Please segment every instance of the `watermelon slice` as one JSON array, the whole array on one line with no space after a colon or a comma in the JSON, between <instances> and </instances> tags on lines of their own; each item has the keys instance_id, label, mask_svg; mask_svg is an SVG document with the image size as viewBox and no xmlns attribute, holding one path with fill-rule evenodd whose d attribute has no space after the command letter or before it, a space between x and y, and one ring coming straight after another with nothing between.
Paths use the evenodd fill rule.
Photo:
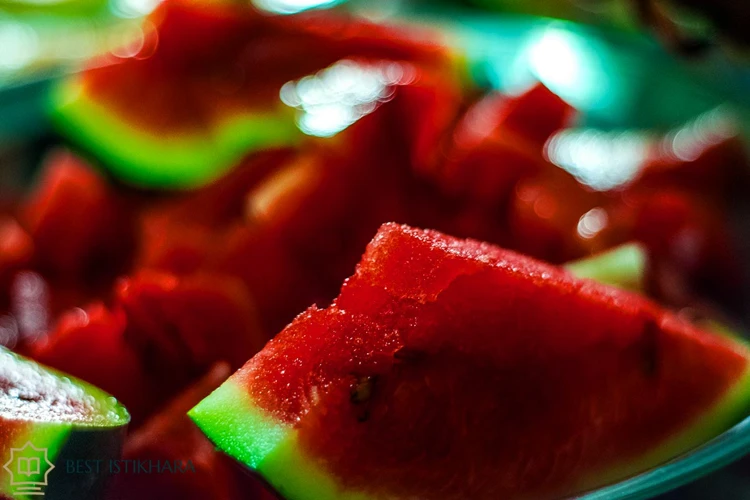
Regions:
<instances>
[{"instance_id":1,"label":"watermelon slice","mask_svg":"<svg viewBox=\"0 0 750 500\"><path fill-rule=\"evenodd\" d=\"M102 493L107 473L106 467L84 467L98 460L118 459L129 418L127 411L114 398L92 386L41 366L0 347L0 457L2 468L0 472L0 496L9 495L14 498L64 491L64 498L97 499ZM79 460L84 465L71 471L69 466ZM38 458L40 467L29 468L29 462Z\"/></svg>"},{"instance_id":2,"label":"watermelon slice","mask_svg":"<svg viewBox=\"0 0 750 500\"><path fill-rule=\"evenodd\" d=\"M442 45L420 31L409 33L328 13L308 13L292 16L269 16L244 5L223 3L197 3L177 0L165 2L151 15L145 27L142 48L130 58L103 61L79 75L64 82L52 96L53 115L62 132L96 154L120 177L130 182L160 187L192 187L216 178L236 164L248 152L297 141L301 135L295 124L294 110L281 102L279 92L284 83L318 71L344 58L414 62L427 67L439 67L449 74L452 58Z\"/></svg>"},{"instance_id":3,"label":"watermelon slice","mask_svg":"<svg viewBox=\"0 0 750 500\"><path fill-rule=\"evenodd\" d=\"M640 296L572 276L567 272L491 245L386 223L369 246L353 277L347 281L335 303L326 309L311 308L297 318L227 382L190 412L191 417L220 448L262 475L287 499L442 499L547 498L573 494L635 474L688 451L735 424L750 407L750 352L744 344L701 331Z\"/></svg>"}]
</instances>

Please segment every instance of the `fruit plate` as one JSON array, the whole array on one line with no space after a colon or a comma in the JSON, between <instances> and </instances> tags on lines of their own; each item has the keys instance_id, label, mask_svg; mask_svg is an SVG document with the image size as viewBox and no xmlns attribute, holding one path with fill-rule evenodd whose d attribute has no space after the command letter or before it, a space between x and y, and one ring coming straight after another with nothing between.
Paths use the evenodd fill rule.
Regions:
<instances>
[{"instance_id":1,"label":"fruit plate","mask_svg":"<svg viewBox=\"0 0 750 500\"><path fill-rule=\"evenodd\" d=\"M582 111L584 118L579 125L600 130L631 129L665 131L728 101L747 132L750 114L749 89L750 73L733 65L717 53L698 64L677 61L648 40L632 36L604 32L572 23L541 18L515 17L491 18L471 12L422 11L402 13L421 21L444 25L468 51L471 70L477 81L507 91L524 86L529 79L539 79ZM0 193L22 187L31 176L30 168L45 149L57 141L44 115L44 96L51 78L40 78L33 82L0 91L0 161L3 165L0 181ZM742 456L750 446L750 421L749 417L733 428L695 451L651 471L579 497L587 500L642 499L656 497L719 469ZM733 473L722 470L704 480L676 491L675 498L707 498L730 481ZM745 497L750 491L748 487L719 495L725 500Z\"/></svg>"}]
</instances>

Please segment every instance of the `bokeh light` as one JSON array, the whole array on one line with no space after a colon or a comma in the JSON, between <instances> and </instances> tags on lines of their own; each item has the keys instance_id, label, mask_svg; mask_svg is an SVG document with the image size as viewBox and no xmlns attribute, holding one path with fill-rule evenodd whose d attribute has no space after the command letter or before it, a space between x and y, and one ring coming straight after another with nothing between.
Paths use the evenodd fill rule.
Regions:
<instances>
[{"instance_id":1,"label":"bokeh light","mask_svg":"<svg viewBox=\"0 0 750 500\"><path fill-rule=\"evenodd\" d=\"M387 100L392 96L393 86L407 84L414 79L414 69L407 64L393 63L378 65L363 65L346 59L315 75L308 76L296 82L289 82L282 87L280 94L282 102L299 110L298 125L303 132L311 136L329 137L343 130L377 108L378 104Z\"/></svg>"},{"instance_id":2,"label":"bokeh light","mask_svg":"<svg viewBox=\"0 0 750 500\"><path fill-rule=\"evenodd\" d=\"M623 186L635 178L647 157L652 141L650 137L642 133L633 131L607 132L590 129L573 129L563 131L553 136L547 144L546 153L550 161L575 176L577 180L593 189L603 191Z\"/></svg>"}]
</instances>

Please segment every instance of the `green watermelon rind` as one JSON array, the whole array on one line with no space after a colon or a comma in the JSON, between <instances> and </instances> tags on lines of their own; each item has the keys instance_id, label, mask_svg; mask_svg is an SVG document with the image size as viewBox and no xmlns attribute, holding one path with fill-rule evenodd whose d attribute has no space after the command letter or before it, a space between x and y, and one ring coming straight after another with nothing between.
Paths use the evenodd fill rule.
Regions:
<instances>
[{"instance_id":1,"label":"green watermelon rind","mask_svg":"<svg viewBox=\"0 0 750 500\"><path fill-rule=\"evenodd\" d=\"M0 347L0 362L10 362L28 365L35 369L51 375L56 378L79 388L85 394L98 401L105 402L101 407L108 412L103 419L98 419L94 422L83 421L79 422L64 422L75 428L94 428L121 427L127 425L130 421L130 416L126 408L111 395L95 386L75 377L69 375ZM34 425L55 423L47 421L38 421L30 419L17 419L21 421L25 421ZM9 359L3 359L6 355Z\"/></svg>"},{"instance_id":2,"label":"green watermelon rind","mask_svg":"<svg viewBox=\"0 0 750 500\"><path fill-rule=\"evenodd\" d=\"M622 289L641 292L645 289L645 279L647 263L647 251L640 243L628 243L589 257L564 264L564 268L577 277L581 278L592 279L603 284L617 287Z\"/></svg>"},{"instance_id":3,"label":"green watermelon rind","mask_svg":"<svg viewBox=\"0 0 750 500\"><path fill-rule=\"evenodd\" d=\"M370 495L340 488L335 477L325 471L323 465L305 454L297 440L297 433L291 426L278 423L271 415L255 406L244 389L230 379L221 386L188 413L195 423L221 450L260 474L278 493L288 500L325 500L329 499L346 500L369 500Z\"/></svg>"},{"instance_id":4,"label":"green watermelon rind","mask_svg":"<svg viewBox=\"0 0 750 500\"><path fill-rule=\"evenodd\" d=\"M279 424L275 419L256 409L245 390L230 379L187 413L209 437L227 453L252 468L257 468L263 461L289 434L291 427ZM243 440L242 437L255 436L254 440Z\"/></svg>"},{"instance_id":5,"label":"green watermelon rind","mask_svg":"<svg viewBox=\"0 0 750 500\"><path fill-rule=\"evenodd\" d=\"M188 412L189 416L219 449L261 475L280 494L288 500L313 499L367 500L371 497L361 493L343 490L336 484L336 479L303 452L297 441L297 433L291 426L279 423L270 415L255 406L245 390L230 379Z\"/></svg>"},{"instance_id":6,"label":"green watermelon rind","mask_svg":"<svg viewBox=\"0 0 750 500\"><path fill-rule=\"evenodd\" d=\"M294 111L281 103L272 111L240 113L225 120L203 134L177 134L170 136L158 136L142 130L121 119L104 105L85 93L79 81L74 77L55 86L52 91L49 106L52 122L60 133L99 159L115 176L128 183L147 187L167 189L187 189L197 187L216 179L229 170L250 153L261 149L294 145L301 140L302 134L296 125Z\"/></svg>"},{"instance_id":7,"label":"green watermelon rind","mask_svg":"<svg viewBox=\"0 0 750 500\"><path fill-rule=\"evenodd\" d=\"M230 379L190 411L189 416L217 447L259 474L287 500L370 500L374 497L365 492L348 490L341 487L334 476L326 471L324 461L309 456L298 442L297 433L292 426L280 423L265 411L256 407L245 389ZM640 457L582 476L579 486L581 491L622 480L677 458L698 448L740 421L750 408L750 363L741 377L729 387L716 403L695 418L685 428ZM744 356L750 360L750 353Z\"/></svg>"},{"instance_id":8,"label":"green watermelon rind","mask_svg":"<svg viewBox=\"0 0 750 500\"><path fill-rule=\"evenodd\" d=\"M7 363L17 363L29 366L35 370L42 370L67 384L71 384L81 389L83 394L101 403L100 408L104 413L102 418L95 421L83 421L79 422L65 421L45 421L28 418L14 418L2 417L10 422L23 424L25 428L9 443L4 443L5 447L0 449L0 467L7 463L12 449L21 449L28 443L39 449L46 449L46 455L49 461L54 464L71 436L77 430L95 430L119 432L130 422L130 416L126 408L122 405L112 396L91 384L35 362L0 347L0 362ZM0 494L13 494L10 474L0 473ZM37 481L43 479L38 476L30 476L28 480Z\"/></svg>"}]
</instances>

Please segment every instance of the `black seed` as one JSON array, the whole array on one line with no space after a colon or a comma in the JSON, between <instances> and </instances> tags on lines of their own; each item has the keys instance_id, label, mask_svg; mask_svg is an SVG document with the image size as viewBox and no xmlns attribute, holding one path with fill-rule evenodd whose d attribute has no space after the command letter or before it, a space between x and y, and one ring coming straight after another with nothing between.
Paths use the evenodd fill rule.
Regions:
<instances>
[{"instance_id":1,"label":"black seed","mask_svg":"<svg viewBox=\"0 0 750 500\"><path fill-rule=\"evenodd\" d=\"M350 395L350 400L353 404L358 405L366 402L371 398L377 377L373 376L366 376L364 377L358 377L352 388Z\"/></svg>"}]
</instances>

